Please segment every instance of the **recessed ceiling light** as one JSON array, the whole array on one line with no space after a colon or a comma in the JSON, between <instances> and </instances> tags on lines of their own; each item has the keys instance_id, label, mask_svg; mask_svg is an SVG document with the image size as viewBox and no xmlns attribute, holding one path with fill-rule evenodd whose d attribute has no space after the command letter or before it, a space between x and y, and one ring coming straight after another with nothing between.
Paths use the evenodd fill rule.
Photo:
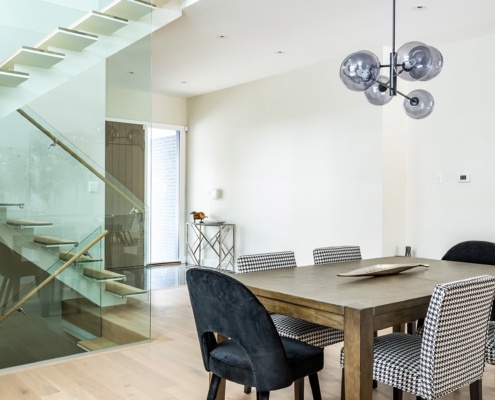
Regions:
<instances>
[{"instance_id":1,"label":"recessed ceiling light","mask_svg":"<svg viewBox=\"0 0 495 400\"><path fill-rule=\"evenodd\" d=\"M136 73L133 71L128 71L127 74L133 75Z\"/></svg>"},{"instance_id":2,"label":"recessed ceiling light","mask_svg":"<svg viewBox=\"0 0 495 400\"><path fill-rule=\"evenodd\" d=\"M418 5L411 8L416 11L421 11L426 9L427 7L423 5Z\"/></svg>"},{"instance_id":3,"label":"recessed ceiling light","mask_svg":"<svg viewBox=\"0 0 495 400\"><path fill-rule=\"evenodd\" d=\"M216 38L219 39L226 39L229 37L226 35L217 35Z\"/></svg>"},{"instance_id":4,"label":"recessed ceiling light","mask_svg":"<svg viewBox=\"0 0 495 400\"><path fill-rule=\"evenodd\" d=\"M284 54L287 52L280 50L279 50L274 53L276 54Z\"/></svg>"},{"instance_id":5,"label":"recessed ceiling light","mask_svg":"<svg viewBox=\"0 0 495 400\"><path fill-rule=\"evenodd\" d=\"M186 84L189 82L187 81L181 81L182 84Z\"/></svg>"}]
</instances>

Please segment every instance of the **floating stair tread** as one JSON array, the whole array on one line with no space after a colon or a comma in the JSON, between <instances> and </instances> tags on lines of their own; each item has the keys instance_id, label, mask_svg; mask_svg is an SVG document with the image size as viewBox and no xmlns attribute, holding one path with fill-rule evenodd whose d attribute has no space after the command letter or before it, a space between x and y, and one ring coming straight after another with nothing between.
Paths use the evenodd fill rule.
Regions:
<instances>
[{"instance_id":1,"label":"floating stair tread","mask_svg":"<svg viewBox=\"0 0 495 400\"><path fill-rule=\"evenodd\" d=\"M12 226L21 227L32 227L47 226L51 226L54 224L50 222L35 221L33 220L7 220L7 224Z\"/></svg>"},{"instance_id":2,"label":"floating stair tread","mask_svg":"<svg viewBox=\"0 0 495 400\"><path fill-rule=\"evenodd\" d=\"M80 298L76 299L70 299L62 301L63 320L89 332L95 336L103 336L110 339L119 344L125 344L132 343L148 339L150 335L149 320L150 316L149 303L145 303L123 304L114 306L110 306L101 308L85 298Z\"/></svg>"},{"instance_id":3,"label":"floating stair tread","mask_svg":"<svg viewBox=\"0 0 495 400\"><path fill-rule=\"evenodd\" d=\"M0 65L0 69L13 69L15 64L27 65L42 68L50 68L59 62L65 59L65 55L61 53L24 46L19 49L11 56Z\"/></svg>"},{"instance_id":4,"label":"floating stair tread","mask_svg":"<svg viewBox=\"0 0 495 400\"><path fill-rule=\"evenodd\" d=\"M75 245L79 243L77 241L69 240L64 239L50 236L35 236L34 238L34 242L40 244L49 246L52 245L58 246L59 245Z\"/></svg>"},{"instance_id":5,"label":"floating stair tread","mask_svg":"<svg viewBox=\"0 0 495 400\"><path fill-rule=\"evenodd\" d=\"M152 12L157 6L146 1L138 0L116 0L101 11L108 14L114 15L130 20L138 20L144 16Z\"/></svg>"},{"instance_id":6,"label":"floating stair tread","mask_svg":"<svg viewBox=\"0 0 495 400\"><path fill-rule=\"evenodd\" d=\"M103 270L92 268L84 268L83 271L83 275L89 278L94 279L99 281L114 280L125 280L125 275L112 272L107 270Z\"/></svg>"},{"instance_id":7,"label":"floating stair tread","mask_svg":"<svg viewBox=\"0 0 495 400\"><path fill-rule=\"evenodd\" d=\"M28 79L29 79L29 74L23 72L13 71L0 70L0 86L11 87L15 87L19 85Z\"/></svg>"},{"instance_id":8,"label":"floating stair tread","mask_svg":"<svg viewBox=\"0 0 495 400\"><path fill-rule=\"evenodd\" d=\"M78 263L102 262L103 260L101 259L93 258L90 256L86 255L82 255L75 261ZM66 261L70 260L71 258L77 254L78 253L70 252L60 252L59 255L59 259Z\"/></svg>"},{"instance_id":9,"label":"floating stair tread","mask_svg":"<svg viewBox=\"0 0 495 400\"><path fill-rule=\"evenodd\" d=\"M106 282L105 290L111 293L118 295L122 297L139 295L148 293L147 289L142 289L138 288L118 282L113 281L111 282Z\"/></svg>"},{"instance_id":10,"label":"floating stair tread","mask_svg":"<svg viewBox=\"0 0 495 400\"><path fill-rule=\"evenodd\" d=\"M24 207L24 203L0 203L0 207L10 207L14 206L17 207L22 208Z\"/></svg>"},{"instance_id":11,"label":"floating stair tread","mask_svg":"<svg viewBox=\"0 0 495 400\"><path fill-rule=\"evenodd\" d=\"M45 38L35 47L39 49L46 49L49 47L61 48L74 51L81 51L98 40L98 36L91 34L77 31L60 27Z\"/></svg>"},{"instance_id":12,"label":"floating stair tread","mask_svg":"<svg viewBox=\"0 0 495 400\"><path fill-rule=\"evenodd\" d=\"M128 21L125 19L102 13L93 11L86 15L70 27L70 29L79 31L80 30L89 32L108 36L127 25Z\"/></svg>"},{"instance_id":13,"label":"floating stair tread","mask_svg":"<svg viewBox=\"0 0 495 400\"><path fill-rule=\"evenodd\" d=\"M87 351L89 351L100 350L118 346L120 345L118 344L113 341L103 337L97 337L99 338L83 340L78 342L77 341L77 345Z\"/></svg>"}]
</instances>

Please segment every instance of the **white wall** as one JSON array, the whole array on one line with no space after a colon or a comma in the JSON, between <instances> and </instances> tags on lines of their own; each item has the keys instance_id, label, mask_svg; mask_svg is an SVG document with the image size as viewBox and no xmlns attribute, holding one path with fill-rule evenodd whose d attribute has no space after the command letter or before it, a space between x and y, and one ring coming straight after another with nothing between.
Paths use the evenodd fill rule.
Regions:
<instances>
[{"instance_id":1,"label":"white wall","mask_svg":"<svg viewBox=\"0 0 495 400\"><path fill-rule=\"evenodd\" d=\"M444 69L438 77L421 85L433 94L436 102L435 109L427 122L409 120L408 200L407 239L418 255L440 259L448 249L457 242L473 239L495 241L495 100L493 96L495 89L495 81L487 70L495 63L495 55L491 50L495 45L495 36L492 35L439 48L443 54L445 62ZM461 172L471 173L472 183L457 183L457 175ZM435 173L443 173L443 184L435 184Z\"/></svg>"},{"instance_id":2,"label":"white wall","mask_svg":"<svg viewBox=\"0 0 495 400\"><path fill-rule=\"evenodd\" d=\"M339 59L304 69L195 98L188 100L187 211L205 211L212 219L235 223L237 227L237 255L273 251L294 250L299 265L312 264L312 251L315 247L332 245L359 244L364 257L381 256L382 247L382 114L379 108L369 105L362 94L347 90L338 78ZM223 198L211 201L206 192L213 187L223 190Z\"/></svg>"},{"instance_id":3,"label":"white wall","mask_svg":"<svg viewBox=\"0 0 495 400\"><path fill-rule=\"evenodd\" d=\"M187 125L187 108L186 99L161 95L153 95L151 98L149 93L135 91L112 87L109 87L107 91L107 117L109 118L139 121L153 121L153 123L183 126ZM150 101L152 107L150 116Z\"/></svg>"}]
</instances>

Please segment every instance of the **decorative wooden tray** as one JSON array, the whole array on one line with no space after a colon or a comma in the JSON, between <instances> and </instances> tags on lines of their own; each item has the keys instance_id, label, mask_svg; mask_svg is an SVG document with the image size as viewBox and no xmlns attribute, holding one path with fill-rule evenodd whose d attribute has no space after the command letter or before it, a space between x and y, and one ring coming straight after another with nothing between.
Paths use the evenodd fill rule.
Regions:
<instances>
[{"instance_id":1,"label":"decorative wooden tray","mask_svg":"<svg viewBox=\"0 0 495 400\"><path fill-rule=\"evenodd\" d=\"M428 268L430 264L412 263L402 263L398 264L379 264L366 267L354 270L349 272L343 273L338 274L338 276L345 277L376 276L381 276L397 274L403 271L418 267L424 267Z\"/></svg>"}]
</instances>

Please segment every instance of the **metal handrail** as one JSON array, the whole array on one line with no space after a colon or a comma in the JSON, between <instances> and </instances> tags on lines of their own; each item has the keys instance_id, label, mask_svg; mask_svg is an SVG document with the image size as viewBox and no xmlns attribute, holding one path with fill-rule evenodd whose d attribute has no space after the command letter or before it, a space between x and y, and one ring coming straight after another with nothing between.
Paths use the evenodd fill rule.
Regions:
<instances>
[{"instance_id":1,"label":"metal handrail","mask_svg":"<svg viewBox=\"0 0 495 400\"><path fill-rule=\"evenodd\" d=\"M72 257L62 266L39 285L18 302L2 316L0 318L0 323L4 321L8 317L12 314L20 309L22 305L34 296L42 289L53 280L67 268L71 265L80 257L84 254L104 237L109 233L105 230L100 234L93 240L89 243L81 250Z\"/></svg>"},{"instance_id":2,"label":"metal handrail","mask_svg":"<svg viewBox=\"0 0 495 400\"><path fill-rule=\"evenodd\" d=\"M32 124L41 131L53 141L53 145L58 145L60 147L88 169L100 179L103 181L125 199L136 209L141 213L144 214L144 209L138 204L119 188L100 173L93 167L77 154L62 142L58 138L45 128L33 118L24 111L21 108L16 111L20 114Z\"/></svg>"}]
</instances>

